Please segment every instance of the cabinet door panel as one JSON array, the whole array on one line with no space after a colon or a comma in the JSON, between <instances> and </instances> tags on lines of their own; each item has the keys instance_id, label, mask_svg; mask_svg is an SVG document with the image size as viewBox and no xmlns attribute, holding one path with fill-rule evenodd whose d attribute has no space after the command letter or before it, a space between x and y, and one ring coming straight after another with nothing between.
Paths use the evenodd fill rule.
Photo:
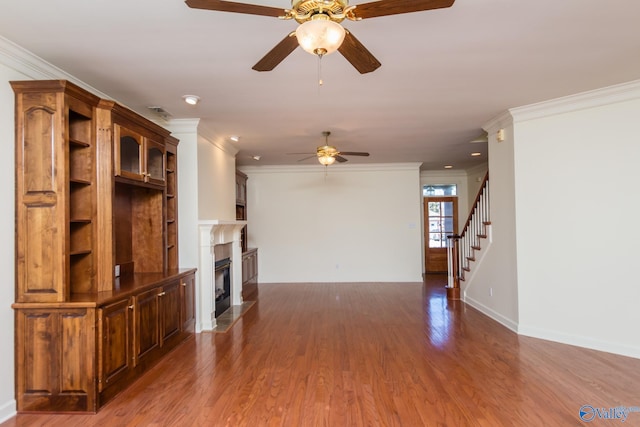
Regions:
<instances>
[{"instance_id":1,"label":"cabinet door panel","mask_svg":"<svg viewBox=\"0 0 640 427\"><path fill-rule=\"evenodd\" d=\"M100 392L105 387L117 381L122 377L126 377L132 366L130 331L130 304L128 299L103 307L101 311L101 359Z\"/></svg>"},{"instance_id":2,"label":"cabinet door panel","mask_svg":"<svg viewBox=\"0 0 640 427\"><path fill-rule=\"evenodd\" d=\"M192 274L185 277L182 281L182 299L181 297L182 303L181 313L182 319L182 331L189 333L195 333L195 275Z\"/></svg>"},{"instance_id":3,"label":"cabinet door panel","mask_svg":"<svg viewBox=\"0 0 640 427\"><path fill-rule=\"evenodd\" d=\"M24 380L24 392L28 394L41 393L54 394L56 385L55 378L57 374L56 369L58 365L55 357L58 348L55 334L57 319L55 313L42 310L19 311L17 327L23 331L19 336L23 338L23 342L19 342L19 352L23 356L22 360L18 360L17 363L22 363L28 368L24 372L24 377L18 380Z\"/></svg>"},{"instance_id":4,"label":"cabinet door panel","mask_svg":"<svg viewBox=\"0 0 640 427\"><path fill-rule=\"evenodd\" d=\"M61 349L60 386L60 392L69 395L76 394L80 395L93 394L92 390L95 374L95 364L94 360L95 344L95 323L94 310L65 310L60 313L60 337L63 344Z\"/></svg>"},{"instance_id":5,"label":"cabinet door panel","mask_svg":"<svg viewBox=\"0 0 640 427\"><path fill-rule=\"evenodd\" d=\"M95 346L95 311L91 309L63 309L52 308L50 309L21 309L16 312L16 361L17 371L22 374L16 377L16 395L19 410L24 411L46 410L55 411L96 411L95 368L94 356Z\"/></svg>"},{"instance_id":6,"label":"cabinet door panel","mask_svg":"<svg viewBox=\"0 0 640 427\"><path fill-rule=\"evenodd\" d=\"M150 356L160 345L159 324L158 319L159 312L158 295L161 290L156 288L140 294L134 298L135 325L134 329L135 333L135 360L134 365L138 365L143 359Z\"/></svg>"},{"instance_id":7,"label":"cabinet door panel","mask_svg":"<svg viewBox=\"0 0 640 427\"><path fill-rule=\"evenodd\" d=\"M168 341L171 337L179 335L180 329L180 291L179 282L175 282L165 286L162 291L160 300L161 306L161 345Z\"/></svg>"}]
</instances>

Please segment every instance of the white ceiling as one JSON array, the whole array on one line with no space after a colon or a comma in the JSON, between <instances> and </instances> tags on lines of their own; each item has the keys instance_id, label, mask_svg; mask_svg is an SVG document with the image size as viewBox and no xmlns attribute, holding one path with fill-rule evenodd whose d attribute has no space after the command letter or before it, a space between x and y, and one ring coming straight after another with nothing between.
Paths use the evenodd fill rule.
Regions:
<instances>
[{"instance_id":1,"label":"white ceiling","mask_svg":"<svg viewBox=\"0 0 640 427\"><path fill-rule=\"evenodd\" d=\"M323 87L318 87L318 59L299 48L271 72L258 73L250 68L289 32L295 29L297 23L268 17L190 9L180 0L24 0L0 2L0 37L1 35L146 116L148 106L161 106L175 118L197 118L220 139L240 134L238 165L296 164L299 157L286 152L313 152L323 141L322 130L332 131L329 142L344 151L370 151L370 158L351 157L349 163L424 162L423 169L441 169L446 163L463 170L486 160L486 144L468 143L482 133L481 126L507 109L640 78L640 0L457 0L451 8L343 23L383 64L373 73L361 75L337 52L322 59ZM250 3L286 8L291 5L285 0L255 0ZM182 95L194 93L203 99L195 108L182 103ZM472 151L484 152L480 158L471 158ZM251 155L261 155L261 161L251 160Z\"/></svg>"}]
</instances>

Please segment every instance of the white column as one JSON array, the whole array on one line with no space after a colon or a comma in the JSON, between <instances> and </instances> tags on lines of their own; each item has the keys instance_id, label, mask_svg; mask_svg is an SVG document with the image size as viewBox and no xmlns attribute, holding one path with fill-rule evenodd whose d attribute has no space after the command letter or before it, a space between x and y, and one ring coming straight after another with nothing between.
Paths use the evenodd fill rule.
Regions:
<instances>
[{"instance_id":1,"label":"white column","mask_svg":"<svg viewBox=\"0 0 640 427\"><path fill-rule=\"evenodd\" d=\"M199 227L199 265L198 269L199 281L199 299L200 303L199 318L196 327L197 331L209 331L214 329L216 325L214 290L215 286L214 269L214 248L212 240L212 234L213 228L211 224L201 224Z\"/></svg>"},{"instance_id":2,"label":"white column","mask_svg":"<svg viewBox=\"0 0 640 427\"><path fill-rule=\"evenodd\" d=\"M231 282L231 305L241 305L243 301L242 298L242 259L241 236L242 225L235 227L233 232L232 255L232 262L231 269L232 267Z\"/></svg>"}]
</instances>

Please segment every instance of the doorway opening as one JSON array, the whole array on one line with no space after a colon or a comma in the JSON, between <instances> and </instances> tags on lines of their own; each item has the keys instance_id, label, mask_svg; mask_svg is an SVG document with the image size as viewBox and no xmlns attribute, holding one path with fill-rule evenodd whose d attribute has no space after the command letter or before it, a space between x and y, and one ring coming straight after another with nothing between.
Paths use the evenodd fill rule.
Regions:
<instances>
[{"instance_id":1,"label":"doorway opening","mask_svg":"<svg viewBox=\"0 0 640 427\"><path fill-rule=\"evenodd\" d=\"M440 273L447 272L448 265L447 260L447 235L457 234L458 226L458 221L456 185L440 185L438 186L430 185L425 187L423 191L424 199L425 263L425 267L426 273Z\"/></svg>"}]
</instances>

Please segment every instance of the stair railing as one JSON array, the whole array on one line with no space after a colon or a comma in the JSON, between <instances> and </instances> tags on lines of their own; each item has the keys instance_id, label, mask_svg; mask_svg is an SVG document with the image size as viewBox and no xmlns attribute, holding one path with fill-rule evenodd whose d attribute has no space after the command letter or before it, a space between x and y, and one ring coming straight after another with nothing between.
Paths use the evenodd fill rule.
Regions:
<instances>
[{"instance_id":1,"label":"stair railing","mask_svg":"<svg viewBox=\"0 0 640 427\"><path fill-rule=\"evenodd\" d=\"M460 235L447 235L448 261L448 274L447 295L449 299L460 299L460 281L464 279L464 273L470 271L470 262L475 260L475 251L481 250L480 239L486 237L486 226L490 224L489 193L489 173L487 172L484 178L472 207L470 213Z\"/></svg>"}]
</instances>

